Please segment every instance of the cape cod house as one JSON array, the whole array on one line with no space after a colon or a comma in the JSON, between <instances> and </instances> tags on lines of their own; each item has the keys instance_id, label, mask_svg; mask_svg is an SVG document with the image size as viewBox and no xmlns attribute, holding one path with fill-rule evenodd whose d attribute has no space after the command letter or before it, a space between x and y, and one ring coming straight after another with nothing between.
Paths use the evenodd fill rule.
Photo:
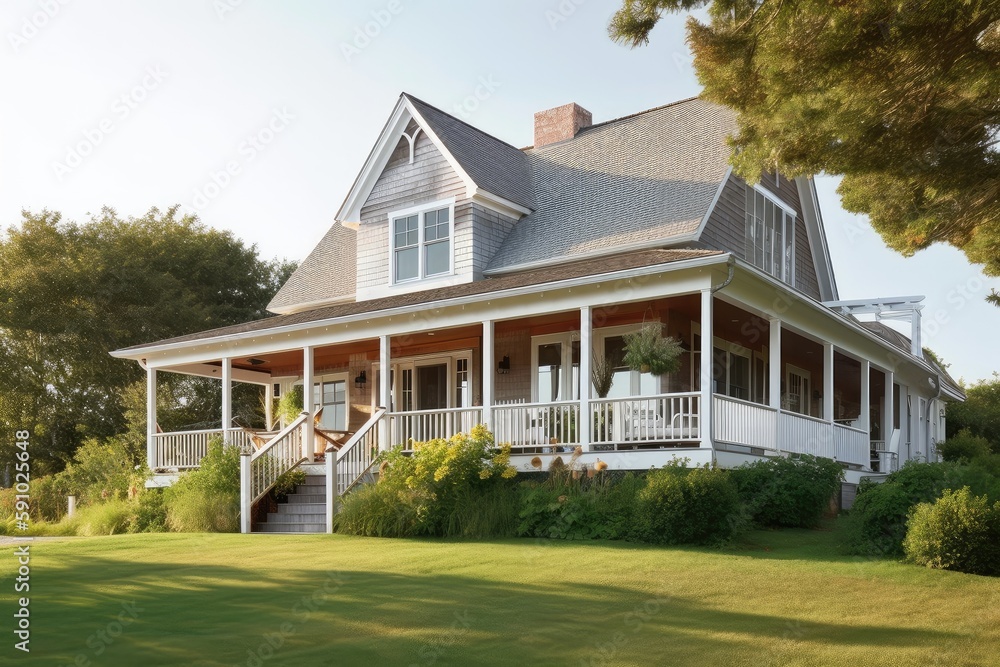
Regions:
<instances>
[{"instance_id":1,"label":"cape cod house","mask_svg":"<svg viewBox=\"0 0 1000 667\"><path fill-rule=\"evenodd\" d=\"M512 464L526 471L580 448L579 466L602 461L616 469L647 469L680 457L727 467L768 456L807 453L837 459L845 468L848 482L893 469L905 460L935 458L935 442L944 435L944 403L964 398L960 389L920 348L920 296L840 302L813 181L772 174L751 185L731 173L726 137L736 130L733 113L697 97L594 125L589 112L574 103L535 114L534 147L516 148L408 94L402 94L326 235L275 296L267 319L118 350L114 356L136 360L148 371L148 466L163 476L197 465L215 434L257 451L244 459L244 506L249 507L284 470L326 454L326 496L312 520L329 523L335 498L366 476L378 450L456 433L482 422L513 449ZM156 385L158 373L184 373L221 379L223 390L221 429L161 434L156 427ZM590 380L595 360L620 364L624 335L652 322L682 342L681 369L659 377L618 365L608 395L598 396ZM299 418L268 433L253 433L232 424L232 383L258 383L271 398L302 384L308 399ZM910 338L881 322L888 317L910 321Z\"/></svg>"}]
</instances>

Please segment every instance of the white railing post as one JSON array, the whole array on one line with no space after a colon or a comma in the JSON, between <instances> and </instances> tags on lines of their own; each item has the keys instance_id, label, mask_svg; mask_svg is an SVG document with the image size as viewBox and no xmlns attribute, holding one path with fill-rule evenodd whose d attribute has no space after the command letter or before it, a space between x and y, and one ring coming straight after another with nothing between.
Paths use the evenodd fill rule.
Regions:
<instances>
[{"instance_id":1,"label":"white railing post","mask_svg":"<svg viewBox=\"0 0 1000 667\"><path fill-rule=\"evenodd\" d=\"M222 408L221 412L222 416L222 436L224 441L228 443L229 437L229 432L232 427L232 366L230 358L226 357L222 359Z\"/></svg>"},{"instance_id":2,"label":"white railing post","mask_svg":"<svg viewBox=\"0 0 1000 667\"><path fill-rule=\"evenodd\" d=\"M314 411L313 387L314 379L314 348L306 345L303 349L303 411L309 414L307 422L311 422ZM308 462L312 463L314 459L314 434L313 425L309 424L310 428L303 431L302 455Z\"/></svg>"},{"instance_id":3,"label":"white railing post","mask_svg":"<svg viewBox=\"0 0 1000 667\"><path fill-rule=\"evenodd\" d=\"M301 457L305 459L309 462L313 460L311 447L312 445L308 438L308 434L313 434L314 425L311 423L312 419L311 414L304 410L301 414L305 418L301 425L300 443L301 449Z\"/></svg>"},{"instance_id":4,"label":"white railing post","mask_svg":"<svg viewBox=\"0 0 1000 667\"><path fill-rule=\"evenodd\" d=\"M482 385L483 423L489 431L493 431L492 408L494 401L495 364L494 339L494 322L488 319L483 321L482 346Z\"/></svg>"},{"instance_id":5,"label":"white railing post","mask_svg":"<svg viewBox=\"0 0 1000 667\"><path fill-rule=\"evenodd\" d=\"M390 345L391 341L389 335L382 335L380 338L380 387L379 406L388 411L392 411L392 403L391 398L392 394L391 377L391 356ZM379 447L380 451L386 451L389 447L389 428L379 430Z\"/></svg>"},{"instance_id":6,"label":"white railing post","mask_svg":"<svg viewBox=\"0 0 1000 667\"><path fill-rule=\"evenodd\" d=\"M699 413L700 444L701 448L713 448L711 421L713 385L713 376L712 372L713 362L713 298L711 289L703 289L701 293L701 331L700 388Z\"/></svg>"},{"instance_id":7,"label":"white railing post","mask_svg":"<svg viewBox=\"0 0 1000 667\"><path fill-rule=\"evenodd\" d=\"M580 349L580 413L577 419L577 440L583 451L587 452L591 450L591 432L594 422L591 412L591 389L592 385L591 368L593 351L592 334L592 316L590 306L582 306L580 310L581 324Z\"/></svg>"},{"instance_id":8,"label":"white railing post","mask_svg":"<svg viewBox=\"0 0 1000 667\"><path fill-rule=\"evenodd\" d=\"M248 450L241 453L240 462L240 519L241 533L246 534L251 532L252 487L251 478L251 454Z\"/></svg>"},{"instance_id":9,"label":"white railing post","mask_svg":"<svg viewBox=\"0 0 1000 667\"><path fill-rule=\"evenodd\" d=\"M326 471L326 533L333 534L334 520L338 510L338 500L337 493L338 489L337 466L338 451L334 448L330 447L325 451Z\"/></svg>"},{"instance_id":10,"label":"white railing post","mask_svg":"<svg viewBox=\"0 0 1000 667\"><path fill-rule=\"evenodd\" d=\"M159 465L156 449L157 395L157 371L153 368L147 366L147 464L151 471L156 469Z\"/></svg>"}]
</instances>

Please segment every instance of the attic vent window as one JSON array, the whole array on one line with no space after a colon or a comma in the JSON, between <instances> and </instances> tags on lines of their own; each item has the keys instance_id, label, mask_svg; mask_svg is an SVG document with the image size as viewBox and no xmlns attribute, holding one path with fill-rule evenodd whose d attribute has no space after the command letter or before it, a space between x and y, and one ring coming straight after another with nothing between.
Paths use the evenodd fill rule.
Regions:
<instances>
[{"instance_id":1,"label":"attic vent window","mask_svg":"<svg viewBox=\"0 0 1000 667\"><path fill-rule=\"evenodd\" d=\"M392 216L392 255L393 281L397 283L417 280L452 273L452 206L441 207L439 204L426 210L414 210Z\"/></svg>"},{"instance_id":2,"label":"attic vent window","mask_svg":"<svg viewBox=\"0 0 1000 667\"><path fill-rule=\"evenodd\" d=\"M748 186L746 190L746 260L767 273L789 284L793 284L794 277L795 216L791 209L770 193L760 188Z\"/></svg>"}]
</instances>

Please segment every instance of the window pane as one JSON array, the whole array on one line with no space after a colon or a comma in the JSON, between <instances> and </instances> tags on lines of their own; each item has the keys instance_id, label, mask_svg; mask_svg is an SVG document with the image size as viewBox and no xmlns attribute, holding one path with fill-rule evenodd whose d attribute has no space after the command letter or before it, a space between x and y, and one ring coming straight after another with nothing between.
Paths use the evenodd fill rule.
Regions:
<instances>
[{"instance_id":1,"label":"window pane","mask_svg":"<svg viewBox=\"0 0 1000 667\"><path fill-rule=\"evenodd\" d=\"M737 398L745 400L749 400L749 381L750 371L749 358L730 353L730 361L729 378L729 388L728 395Z\"/></svg>"},{"instance_id":2,"label":"window pane","mask_svg":"<svg viewBox=\"0 0 1000 667\"><path fill-rule=\"evenodd\" d=\"M450 243L447 241L440 241L426 246L425 263L425 274L429 276L448 272L450 268Z\"/></svg>"},{"instance_id":3,"label":"window pane","mask_svg":"<svg viewBox=\"0 0 1000 667\"><path fill-rule=\"evenodd\" d=\"M418 261L419 257L417 248L409 248L402 250L397 250L395 254L395 277L397 281L412 279L418 277Z\"/></svg>"},{"instance_id":4,"label":"window pane","mask_svg":"<svg viewBox=\"0 0 1000 667\"><path fill-rule=\"evenodd\" d=\"M446 209L440 209L437 213L437 219L439 224L446 223L449 221L449 209L445 208Z\"/></svg>"},{"instance_id":5,"label":"window pane","mask_svg":"<svg viewBox=\"0 0 1000 667\"><path fill-rule=\"evenodd\" d=\"M538 399L543 402L560 400L560 384L559 380L561 373L562 347L560 343L538 345L538 367L537 371L538 389Z\"/></svg>"}]
</instances>

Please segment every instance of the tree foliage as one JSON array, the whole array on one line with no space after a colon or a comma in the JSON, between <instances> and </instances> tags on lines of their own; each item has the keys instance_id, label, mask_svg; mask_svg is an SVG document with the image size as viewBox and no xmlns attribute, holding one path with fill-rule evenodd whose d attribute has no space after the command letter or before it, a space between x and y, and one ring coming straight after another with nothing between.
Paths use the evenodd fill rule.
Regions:
<instances>
[{"instance_id":1,"label":"tree foliage","mask_svg":"<svg viewBox=\"0 0 1000 667\"><path fill-rule=\"evenodd\" d=\"M209 229L193 217L179 215L176 207L164 212L154 208L141 217L123 218L107 207L85 223L65 222L58 212L23 213L22 224L10 227L0 241L0 363L0 431L32 430L38 464L58 468L86 437L107 437L124 431L128 425L126 388L143 377L138 364L109 357L110 350L263 317L267 302L290 271L287 263L261 261L255 247L245 245L230 233ZM190 417L211 418L196 409L214 389L187 379L189 390L183 401L173 394L177 405L191 404ZM167 377L166 383L183 381Z\"/></svg>"},{"instance_id":2,"label":"tree foliage","mask_svg":"<svg viewBox=\"0 0 1000 667\"><path fill-rule=\"evenodd\" d=\"M966 431L968 435L985 439L995 453L1000 454L1000 373L994 372L992 379L982 381L965 388L967 397L966 401L949 405L947 416L947 436L950 440L962 431Z\"/></svg>"},{"instance_id":3,"label":"tree foliage","mask_svg":"<svg viewBox=\"0 0 1000 667\"><path fill-rule=\"evenodd\" d=\"M867 215L888 246L906 255L940 241L962 249L972 263L984 264L986 273L1000 276L1000 4L993 0L865 0L854 2L755 0L626 0L608 26L613 39L635 46L643 44L664 13L708 7L709 22L688 18L688 39L706 99L731 107L738 113L738 135L731 140L736 172L754 182L762 172L777 170L791 176L827 173L844 175L839 190L846 209ZM989 299L1000 306L1000 295L994 293Z\"/></svg>"}]
</instances>

